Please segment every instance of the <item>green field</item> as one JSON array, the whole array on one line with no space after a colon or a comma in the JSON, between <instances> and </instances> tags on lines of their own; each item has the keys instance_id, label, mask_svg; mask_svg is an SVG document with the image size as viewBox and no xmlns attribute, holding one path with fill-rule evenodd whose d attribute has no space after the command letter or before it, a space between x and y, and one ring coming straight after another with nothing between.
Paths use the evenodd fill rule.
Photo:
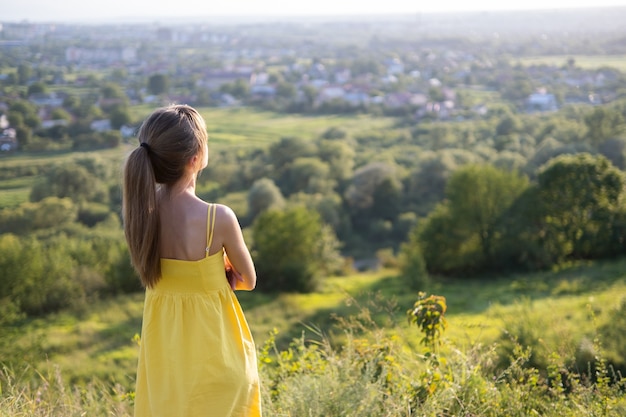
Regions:
<instances>
[{"instance_id":1,"label":"green field","mask_svg":"<svg viewBox=\"0 0 626 417\"><path fill-rule=\"evenodd\" d=\"M313 139L318 137L331 127L337 127L349 134L369 133L382 130L389 131L393 128L394 120L390 118L376 118L365 115L357 116L313 116L285 115L246 108L230 109L207 107L198 109L206 120L209 134L210 146L215 150L245 147L261 147L266 146L285 137L298 137L306 139ZM113 162L113 166L121 166L125 156L134 145L132 139L130 144L125 144L115 149L96 150L89 152L44 152L18 153L0 158L0 170L15 167L43 167L56 164L62 164L73 159L89 156L94 156ZM35 179L30 176L0 180L0 208L16 206L28 200L28 196ZM141 105L132 108L132 117L139 122L153 110L155 106Z\"/></svg>"},{"instance_id":2,"label":"green field","mask_svg":"<svg viewBox=\"0 0 626 417\"><path fill-rule=\"evenodd\" d=\"M526 57L516 59L514 63L518 63L525 66L536 65L547 65L559 67L567 66L569 60L574 58L575 66L585 69L596 69L604 67L611 67L623 72L626 72L626 56L622 55L552 55L550 56Z\"/></svg>"},{"instance_id":3,"label":"green field","mask_svg":"<svg viewBox=\"0 0 626 417\"><path fill-rule=\"evenodd\" d=\"M352 115L340 116L331 115L317 116L308 116L281 114L257 110L249 108L229 108L201 107L197 108L206 121L210 143L220 146L238 147L251 145L256 146L269 144L282 138L291 136L312 139L317 137L332 127L338 127L350 134L390 128L394 125L394 118L376 118L366 115L356 116ZM155 108L150 105L141 105L133 108L133 119L142 120Z\"/></svg>"},{"instance_id":4,"label":"green field","mask_svg":"<svg viewBox=\"0 0 626 417\"><path fill-rule=\"evenodd\" d=\"M525 367L525 362L544 358L555 373L571 362L581 346L597 349L598 329L616 320L619 306L626 301L626 260L573 265L558 271L469 281L460 279L439 281L429 292L446 297L448 325L434 359L420 342L423 334L406 321L406 313L418 298L417 292L407 291L393 269L325 279L319 292L308 294L266 294L258 292L237 293L257 343L265 414L275 416L309 415L317 417L442 416L441 409L471 410L471 414L454 412L448 416L525 417L531 415L577 417L583 415L621 417L626 410L622 388L604 382L591 386L576 382L575 392L565 395L559 386L551 386L536 370ZM106 415L131 416L143 297L140 293L86 303L82 310L61 312L23 323L2 346L20 357L18 364L0 367L0 416L34 415L57 416ZM493 374L501 347L513 346L508 332L529 348L511 352L511 365ZM432 389L412 413L406 411L419 387ZM592 350L598 362L615 352Z\"/></svg>"},{"instance_id":5,"label":"green field","mask_svg":"<svg viewBox=\"0 0 626 417\"><path fill-rule=\"evenodd\" d=\"M434 284L430 292L447 297L449 327L444 336L450 344L458 346L487 345L496 341L506 326L521 318L536 325L547 347L570 354L582 337L592 337L596 327L611 320L612 313L626 298L626 260L612 262L574 266L556 272L506 277L489 281L479 280L453 280ZM406 346L417 346L421 334L407 325L405 313L417 299L417 294L405 289L392 269L352 276L327 278L319 292L308 294L287 294L271 295L258 292L238 292L239 297L258 345L262 345L274 328L278 331L277 342L284 349L292 339L305 333L309 337L317 338L307 328L318 328L328 335L337 334L336 317L347 317L358 313L360 308L367 308L378 323L401 339ZM38 357L31 355L32 365L39 369L52 365L59 366L65 378L72 382L87 381L94 377L132 387L138 346L132 340L140 331L143 295L133 294L94 303L87 311L58 313L25 324L18 345L26 348L33 343L32 352L40 352ZM594 319L590 319L590 309L595 313Z\"/></svg>"}]
</instances>

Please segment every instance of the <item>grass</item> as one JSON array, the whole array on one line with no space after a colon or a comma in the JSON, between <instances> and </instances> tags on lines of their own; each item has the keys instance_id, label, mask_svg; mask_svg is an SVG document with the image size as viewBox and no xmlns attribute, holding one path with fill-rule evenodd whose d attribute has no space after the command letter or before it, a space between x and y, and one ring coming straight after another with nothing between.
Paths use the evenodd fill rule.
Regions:
<instances>
[{"instance_id":1,"label":"grass","mask_svg":"<svg viewBox=\"0 0 626 417\"><path fill-rule=\"evenodd\" d=\"M206 122L210 143L219 147L265 146L279 140L280 138L292 136L310 139L318 137L328 129L332 127L340 128L349 134L374 130L392 128L395 121L391 118L377 118L366 115L351 115L341 116L333 115L309 116L282 114L245 107L234 108L197 107ZM133 106L132 113L133 119L143 120L155 107L150 105Z\"/></svg>"},{"instance_id":2,"label":"grass","mask_svg":"<svg viewBox=\"0 0 626 417\"><path fill-rule=\"evenodd\" d=\"M626 401L618 386L609 385L604 378L591 387L576 379L568 380L568 395L563 395L565 387L551 383L526 365L537 352L514 346L513 362L498 371L496 345L505 327L520 325L540 336L537 349L543 349L552 371L568 376L563 367L577 347L575 342L584 336L593 337L596 327L611 320L615 309L626 297L625 260L573 265L551 272L469 281L458 279L434 283L432 292L447 297L449 326L436 357L424 356L418 329L408 325L404 314L418 297L413 291L407 291L393 269L325 279L319 292L311 294L289 294L237 293L258 344L265 414L275 416L443 416L526 416L530 415L559 416L599 415L617 417L626 412ZM26 323L17 344L39 343L39 362L30 362L30 369L0 368L0 416L34 415L49 416L110 415L131 416L137 344L133 339L140 328L143 295L134 294L97 302L83 312L64 312Z\"/></svg>"},{"instance_id":3,"label":"grass","mask_svg":"<svg viewBox=\"0 0 626 417\"><path fill-rule=\"evenodd\" d=\"M340 128L350 134L351 133L390 128L393 124L393 120L385 118L373 118L369 116L313 116L285 115L254 110L247 108L230 109L208 108L199 109L207 123L207 128L212 142L222 145L238 146L257 145L267 145L276 141L283 137L291 136L312 139L318 137L331 127Z\"/></svg>"},{"instance_id":4,"label":"grass","mask_svg":"<svg viewBox=\"0 0 626 417\"><path fill-rule=\"evenodd\" d=\"M8 208L17 206L29 200L30 191L30 187L25 188L5 189L0 189L0 209L4 208Z\"/></svg>"},{"instance_id":5,"label":"grass","mask_svg":"<svg viewBox=\"0 0 626 417\"><path fill-rule=\"evenodd\" d=\"M553 55L549 56L525 57L517 59L517 62L525 66L536 65L547 65L559 67L566 66L569 59L574 59L575 66L585 69L591 70L606 67L611 67L623 72L626 72L626 57L623 55Z\"/></svg>"},{"instance_id":6,"label":"grass","mask_svg":"<svg viewBox=\"0 0 626 417\"><path fill-rule=\"evenodd\" d=\"M452 280L433 285L432 292L447 297L449 326L445 337L453 345L469 346L479 343L488 345L497 341L507 324L526 314L543 327L545 341L558 343L560 335L568 335L568 340L575 341L594 332L594 326L609 321L611 313L626 296L626 260L621 261L574 266L555 272L516 276L512 279L474 280L470 281ZM257 292L239 292L239 297L257 344L261 345L275 329L278 347L284 348L294 339L305 333L307 338L318 338L310 329L317 328L330 337L338 334L336 317L346 317L357 313L362 306L370 309L373 317L381 326L398 335L406 346L417 346L420 336L416 330L408 328L405 313L417 299L417 294L404 288L392 269L349 276L327 278L319 292L308 294L265 294ZM140 332L143 294L132 294L97 302L85 312L64 312L31 321L23 327L23 335L17 342L25 348L34 343L42 354L31 365L37 369L47 369L52 364L58 366L64 377L72 383L85 383L93 377L131 388L136 364L137 345L132 338ZM596 323L589 319L590 308L594 311Z\"/></svg>"}]
</instances>

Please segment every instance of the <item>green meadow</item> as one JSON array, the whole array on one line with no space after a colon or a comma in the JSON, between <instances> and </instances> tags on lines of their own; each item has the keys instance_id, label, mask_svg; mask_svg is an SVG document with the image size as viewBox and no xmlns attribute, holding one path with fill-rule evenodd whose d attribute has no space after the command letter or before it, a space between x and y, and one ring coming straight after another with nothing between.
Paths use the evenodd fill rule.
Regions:
<instances>
[{"instance_id":1,"label":"green meadow","mask_svg":"<svg viewBox=\"0 0 626 417\"><path fill-rule=\"evenodd\" d=\"M420 342L423 336L406 318L419 294L407 291L393 269L324 279L321 291L310 294L237 293L257 343L265 415L274 416L501 416L623 416L626 409L623 378L615 380L615 373L604 365L614 352L604 351L597 331L614 320L626 298L626 260L572 265L555 271L515 276L444 280L433 284L430 292L447 298L447 327L433 344ZM139 293L96 301L77 311L67 311L28 321L20 327L12 348L23 357L22 366L0 367L0 416L132 416L133 388L144 295ZM566 370L583 347L591 351L589 370L578 376ZM532 366L545 359L548 374L543 374ZM510 349L509 365L501 365L503 349ZM585 374L597 381L589 386Z\"/></svg>"},{"instance_id":2,"label":"green meadow","mask_svg":"<svg viewBox=\"0 0 626 417\"><path fill-rule=\"evenodd\" d=\"M577 344L585 337L593 339L596 328L611 321L612 315L626 299L626 260L615 262L573 265L558 271L498 278L465 280L461 278L434 283L429 292L446 297L448 308L446 315L449 325L443 336L446 344L452 346L488 345L497 342L507 327L518 326L520 319L539 332L546 349L573 356ZM312 341L321 338L313 329L318 329L333 342L342 343L340 319L358 314L364 308L386 333L400 339L406 348L418 349L421 336L417 329L408 325L406 312L418 298L418 294L405 289L395 270L385 269L380 271L325 279L319 292L308 294L267 294L253 291L237 293L256 341L261 347L273 331L279 349L286 349L292 340L303 335ZM59 367L64 378L72 383L88 383L93 377L132 389L137 353L137 337L140 332L143 294L132 294L96 302L81 311L66 311L30 321L23 326L17 343L26 353L29 364L37 370L51 366Z\"/></svg>"},{"instance_id":3,"label":"green meadow","mask_svg":"<svg viewBox=\"0 0 626 417\"><path fill-rule=\"evenodd\" d=\"M284 137L299 137L305 139L317 138L328 129L334 127L339 127L348 134L352 134L376 130L393 128L394 119L388 118L372 117L368 115L333 115L309 116L282 114L243 107L239 108L229 108L199 107L198 109L206 121L210 143L218 146L237 147L268 145ZM133 106L133 119L142 120L154 109L152 105Z\"/></svg>"},{"instance_id":4,"label":"green meadow","mask_svg":"<svg viewBox=\"0 0 626 417\"><path fill-rule=\"evenodd\" d=\"M548 55L550 56L524 57L516 59L516 62L526 66L534 65L567 66L569 60L573 59L576 66L585 69L596 69L606 67L611 67L623 72L626 71L626 57L623 55L594 55L590 56L584 55Z\"/></svg>"}]
</instances>

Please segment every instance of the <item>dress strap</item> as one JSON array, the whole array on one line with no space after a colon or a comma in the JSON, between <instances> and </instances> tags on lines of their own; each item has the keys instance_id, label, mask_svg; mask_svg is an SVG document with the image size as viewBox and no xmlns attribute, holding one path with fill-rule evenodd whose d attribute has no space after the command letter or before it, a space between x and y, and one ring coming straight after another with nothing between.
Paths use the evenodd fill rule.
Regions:
<instances>
[{"instance_id":1,"label":"dress strap","mask_svg":"<svg viewBox=\"0 0 626 417\"><path fill-rule=\"evenodd\" d=\"M212 243L216 216L216 208L217 208L215 204L209 204L207 212L207 235L206 258L209 254L210 247Z\"/></svg>"}]
</instances>

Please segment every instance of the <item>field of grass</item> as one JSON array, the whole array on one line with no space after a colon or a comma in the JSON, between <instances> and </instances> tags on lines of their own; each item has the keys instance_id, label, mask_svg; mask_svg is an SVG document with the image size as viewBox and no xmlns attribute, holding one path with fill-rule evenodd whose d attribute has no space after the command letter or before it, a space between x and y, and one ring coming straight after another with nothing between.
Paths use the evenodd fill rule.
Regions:
<instances>
[{"instance_id":1,"label":"field of grass","mask_svg":"<svg viewBox=\"0 0 626 417\"><path fill-rule=\"evenodd\" d=\"M381 129L389 129L395 121L390 118L376 118L366 115L356 116L352 115L340 116L333 115L315 116L307 116L283 114L257 110L250 108L229 108L199 107L198 110L206 120L210 143L219 146L237 147L267 145L278 140L283 137L293 136L308 139L316 138L331 127L337 127L349 133L364 132ZM155 108L150 105L133 106L132 113L133 119L142 120Z\"/></svg>"},{"instance_id":2,"label":"field of grass","mask_svg":"<svg viewBox=\"0 0 626 417\"><path fill-rule=\"evenodd\" d=\"M455 280L433 284L430 292L447 298L449 327L444 336L448 343L458 346L488 345L497 341L505 328L521 318L536 325L546 345L569 355L583 336L592 337L596 327L610 320L612 313L626 297L626 260L613 262L574 266L556 272L527 275L485 281L477 280L467 282ZM409 328L405 314L417 299L417 293L406 290L392 269L343 277L326 278L319 292L308 294L283 294L273 295L256 292L239 292L238 296L245 312L257 344L261 346L275 329L279 348L286 348L293 339L305 334L307 338L319 339L310 329L318 328L333 340L338 333L337 318L352 316L365 307L378 324L408 347L415 350L421 337L416 328ZM85 383L94 378L132 388L137 352L135 336L140 332L143 294L131 294L94 303L87 311L58 313L44 318L33 320L24 326L17 345L36 354L29 354L30 365L38 369L47 369L50 365L58 366L64 378L73 383ZM592 310L595 319L589 318Z\"/></svg>"},{"instance_id":3,"label":"field of grass","mask_svg":"<svg viewBox=\"0 0 626 417\"><path fill-rule=\"evenodd\" d=\"M329 128L336 127L350 134L354 134L392 129L395 120L388 118L376 118L365 115L359 116L314 116L286 115L245 108L230 109L208 107L199 109L206 121L210 139L210 146L214 149L266 146L285 137L293 136L308 139L317 138ZM131 140L131 144L124 144L117 148L82 152L54 151L46 152L18 153L0 157L0 170L18 167L28 167L37 168L62 163L86 156L94 156L112 162L113 166L120 166L126 155L136 144ZM17 177L19 178L0 179L0 208L13 207L28 200L28 195L35 179L31 177ZM146 117L154 108L151 104L131 107L132 119L139 121Z\"/></svg>"},{"instance_id":4,"label":"field of grass","mask_svg":"<svg viewBox=\"0 0 626 417\"><path fill-rule=\"evenodd\" d=\"M550 359L555 373L572 357L584 337L594 341L598 327L613 320L617 308L626 300L626 260L572 265L557 271L468 281L460 279L437 281L428 292L446 297L448 328L443 334L438 359L423 355L422 334L406 321L406 313L418 298L418 293L407 291L393 269L325 279L319 291L311 294L266 294L258 292L237 293L258 345L265 412L273 416L441 416L442 410L450 410L451 415L512 416L544 415L552 417L590 415L616 417L626 410L626 403L619 390L626 387L608 385L604 379L593 388L572 380L571 393L563 396L563 387L549 384L524 363L539 353ZM19 350L24 363L7 368L0 365L0 416L31 415L77 416L82 415L132 415L133 389L144 295L138 293L90 303L81 311L66 311L24 323L10 345ZM490 377L498 347L506 342L501 335L519 329L538 338L531 350L518 350L508 368Z\"/></svg>"},{"instance_id":5,"label":"field of grass","mask_svg":"<svg viewBox=\"0 0 626 417\"><path fill-rule=\"evenodd\" d=\"M526 66L533 65L548 65L560 67L567 66L569 60L574 58L575 66L585 69L597 69L603 67L611 67L626 73L626 57L623 55L593 55L589 56L585 55L554 55L550 56L528 57L519 58L515 62Z\"/></svg>"},{"instance_id":6,"label":"field of grass","mask_svg":"<svg viewBox=\"0 0 626 417\"><path fill-rule=\"evenodd\" d=\"M13 205L17 205L28 200L29 195L32 187L37 180L37 176L24 176L0 180L0 208ZM0 166L3 166L2 161L0 161Z\"/></svg>"}]
</instances>

